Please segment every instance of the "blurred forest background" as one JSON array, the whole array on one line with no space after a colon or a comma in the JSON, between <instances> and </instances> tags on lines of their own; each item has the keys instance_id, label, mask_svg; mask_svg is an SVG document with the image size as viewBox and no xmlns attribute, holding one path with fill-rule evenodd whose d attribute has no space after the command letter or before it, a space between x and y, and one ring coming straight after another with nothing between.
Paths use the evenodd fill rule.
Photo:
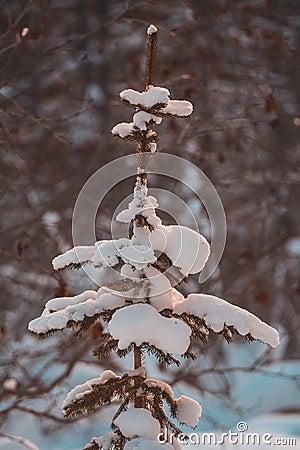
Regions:
<instances>
[{"instance_id":1,"label":"blurred forest background","mask_svg":"<svg viewBox=\"0 0 300 450\"><path fill-rule=\"evenodd\" d=\"M134 145L116 142L109 131L116 123L129 120L132 111L120 106L118 93L125 88L143 89L146 26L153 22L159 29L160 38L155 85L168 87L173 98L191 100L194 105L194 113L188 121L166 120L160 128L159 150L181 156L198 166L213 182L224 204L228 225L228 240L220 266L214 277L200 287L195 278L182 292L199 291L213 293L249 310L279 329L283 344L274 352L259 344L240 345L238 341L230 347L213 342L207 349L199 348L200 361L163 374L179 388L187 385L204 406L204 416L199 429L232 427L238 417L278 413L299 418L299 340L300 172L300 2L293 0L258 0L240 1L218 0L129 1L89 0L2 0L0 4L0 50L1 246L1 368L0 373L2 434L22 434L36 441L43 450L79 448L99 426L99 418L75 427L64 419L60 411L60 401L67 388L98 373L102 367L118 370L119 360L95 361L91 352L97 336L88 333L81 341L66 332L44 341L35 340L27 333L27 322L40 314L46 300L78 290L74 276L54 273L50 259L72 245L71 224L73 206L83 184L97 169L120 156L134 152ZM128 180L111 191L99 212L96 237L102 239L110 237L110 222L121 192L131 193L134 180ZM176 192L193 210L205 235L206 213L192 193L172 180L152 177L149 184ZM3 450L21 447L3 440Z\"/></svg>"}]
</instances>

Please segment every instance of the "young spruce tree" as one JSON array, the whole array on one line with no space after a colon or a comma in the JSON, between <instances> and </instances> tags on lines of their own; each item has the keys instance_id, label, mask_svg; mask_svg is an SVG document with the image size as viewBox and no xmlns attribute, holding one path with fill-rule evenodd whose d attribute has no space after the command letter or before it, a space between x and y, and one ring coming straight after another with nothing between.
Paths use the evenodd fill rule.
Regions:
<instances>
[{"instance_id":1,"label":"young spruce tree","mask_svg":"<svg viewBox=\"0 0 300 450\"><path fill-rule=\"evenodd\" d=\"M117 406L111 425L113 432L93 439L85 448L91 450L103 449L148 450L161 448L158 438L159 433L181 435L180 423L195 428L201 413L201 406L193 399L183 395L175 399L171 386L161 381L147 376L142 365L143 356L147 354L155 357L166 366L171 364L180 365L180 361L175 355L195 359L191 344L197 340L207 343L210 335L216 333L231 343L233 334L240 334L250 341L257 339L275 347L279 342L278 333L251 313L212 295L200 294L190 294L186 298L174 287L189 275L201 272L209 256L210 248L205 238L196 232L184 226L165 226L156 214L157 200L147 194L147 175L142 156L148 152L156 153L157 134L150 127L169 117L179 118L189 116L194 108L189 101L170 100L170 93L166 88L154 87L153 81L158 32L152 24L147 31L147 53L144 92L128 89L121 92L120 96L123 103L134 108L133 122L117 124L112 131L113 135L124 140L136 142L139 166L137 172L133 199L126 209L117 216L118 221L133 225L132 238L98 241L92 246L78 246L53 259L54 270L76 269L88 263L97 269L103 281L98 291L89 290L73 297L55 298L47 302L41 316L30 322L28 330L43 337L63 328L72 328L79 337L84 338L84 332L100 320L105 329L93 354L100 358L114 351L119 358L133 352L134 368L121 376L107 369L96 378L76 387L67 395L62 407L65 416L73 417L92 413L100 407L115 402ZM109 271L118 271L120 276L119 282L107 283ZM174 437L172 443L163 444L164 449L181 449L179 441Z\"/></svg>"}]
</instances>

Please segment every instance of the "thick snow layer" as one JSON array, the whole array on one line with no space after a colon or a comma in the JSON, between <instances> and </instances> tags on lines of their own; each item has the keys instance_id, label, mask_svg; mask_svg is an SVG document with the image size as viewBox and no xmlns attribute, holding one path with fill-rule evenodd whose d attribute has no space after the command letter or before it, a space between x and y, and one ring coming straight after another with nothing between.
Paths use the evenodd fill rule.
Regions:
<instances>
[{"instance_id":1,"label":"thick snow layer","mask_svg":"<svg viewBox=\"0 0 300 450\"><path fill-rule=\"evenodd\" d=\"M148 267L143 270L149 281L149 298L151 305L155 307L159 311L166 309L173 309L176 302L176 293L174 294L169 280L159 271L153 267Z\"/></svg>"},{"instance_id":2,"label":"thick snow layer","mask_svg":"<svg viewBox=\"0 0 300 450\"><path fill-rule=\"evenodd\" d=\"M96 248L92 261L95 266L112 267L118 264L120 258L126 263L130 264L138 269L141 269L157 260L152 250L149 245L147 246L143 245L137 240L130 240L126 238L122 238L115 240L101 241L95 244Z\"/></svg>"},{"instance_id":3,"label":"thick snow layer","mask_svg":"<svg viewBox=\"0 0 300 450\"><path fill-rule=\"evenodd\" d=\"M173 398L173 394L171 386L168 384L159 380L152 378L148 378L143 382L149 387L153 387L158 388L162 391L165 391L169 396Z\"/></svg>"},{"instance_id":4,"label":"thick snow layer","mask_svg":"<svg viewBox=\"0 0 300 450\"><path fill-rule=\"evenodd\" d=\"M126 138L128 136L132 135L132 134L134 131L134 124L133 122L129 123L125 122L123 122L116 125L112 128L111 133L116 136L118 136L122 138Z\"/></svg>"},{"instance_id":5,"label":"thick snow layer","mask_svg":"<svg viewBox=\"0 0 300 450\"><path fill-rule=\"evenodd\" d=\"M157 124L159 124L162 122L162 118L156 116L148 113L144 111L140 111L136 113L135 113L133 117L133 122L135 126L141 130L146 130L147 128L147 124L151 122L152 121Z\"/></svg>"},{"instance_id":6,"label":"thick snow layer","mask_svg":"<svg viewBox=\"0 0 300 450\"><path fill-rule=\"evenodd\" d=\"M95 266L112 267L119 263L118 255L118 251L115 240L108 240L106 241L96 242L95 246L96 248L92 261Z\"/></svg>"},{"instance_id":7,"label":"thick snow layer","mask_svg":"<svg viewBox=\"0 0 300 450\"><path fill-rule=\"evenodd\" d=\"M148 196L144 198L143 202L139 202L136 198L131 202L129 203L128 208L120 212L117 216L116 220L120 222L126 223L130 223L133 218L138 214L142 215L147 219L151 216L155 216L155 208L159 207L155 198L151 196ZM157 218L156 223L160 224L161 222L159 218ZM147 221L150 223L150 220Z\"/></svg>"},{"instance_id":8,"label":"thick snow layer","mask_svg":"<svg viewBox=\"0 0 300 450\"><path fill-rule=\"evenodd\" d=\"M186 396L182 395L176 400L177 406L177 414L176 416L179 422L185 424L190 427L195 428L198 423L199 419L201 415L201 405L195 400Z\"/></svg>"},{"instance_id":9,"label":"thick snow layer","mask_svg":"<svg viewBox=\"0 0 300 450\"><path fill-rule=\"evenodd\" d=\"M31 321L28 326L28 329L33 332L39 334L45 333L51 330L59 330L65 328L68 322L69 321L80 322L86 317L91 317L108 309L114 309L125 305L125 301L124 297L110 293L104 293L100 288L98 294L94 291L86 291L79 295L74 297L66 297L50 300L47 304L41 316ZM64 306L60 309L60 304L60 300Z\"/></svg>"},{"instance_id":10,"label":"thick snow layer","mask_svg":"<svg viewBox=\"0 0 300 450\"><path fill-rule=\"evenodd\" d=\"M71 264L85 263L92 260L95 250L95 246L77 246L56 257L52 261L53 268L56 270L62 269L66 267Z\"/></svg>"},{"instance_id":11,"label":"thick snow layer","mask_svg":"<svg viewBox=\"0 0 300 450\"><path fill-rule=\"evenodd\" d=\"M168 114L170 114L182 117L186 117L192 114L193 110L193 105L189 101L183 100L170 100L166 106L164 108L160 109L160 112Z\"/></svg>"},{"instance_id":12,"label":"thick snow layer","mask_svg":"<svg viewBox=\"0 0 300 450\"><path fill-rule=\"evenodd\" d=\"M146 108L150 108L156 105L161 104L166 104L169 102L169 98L170 94L169 90L165 88L159 87L150 86L148 90L141 93L132 89L128 89L124 90L120 93L120 98L127 101L131 104L135 106L139 105Z\"/></svg>"},{"instance_id":13,"label":"thick snow layer","mask_svg":"<svg viewBox=\"0 0 300 450\"><path fill-rule=\"evenodd\" d=\"M158 348L167 353L184 354L190 343L189 337L191 332L188 326L183 322L177 319L163 317L155 308L148 304L143 304L139 303L125 307L115 312L111 320L108 325L109 331L114 338L119 340L118 345L119 349L126 349L133 341L138 346L145 342Z\"/></svg>"},{"instance_id":14,"label":"thick snow layer","mask_svg":"<svg viewBox=\"0 0 300 450\"><path fill-rule=\"evenodd\" d=\"M129 438L133 438L137 436L144 437L155 440L160 432L160 424L158 420L154 418L149 410L142 408L132 408L123 412L116 418L114 422L118 427L123 435Z\"/></svg>"},{"instance_id":15,"label":"thick snow layer","mask_svg":"<svg viewBox=\"0 0 300 450\"><path fill-rule=\"evenodd\" d=\"M171 260L174 266L178 267L184 275L192 274L200 272L206 263L210 253L210 247L208 242L203 236L191 229L184 226L175 225L167 226L162 225L154 230L150 235L150 241L153 249L165 252Z\"/></svg>"},{"instance_id":16,"label":"thick snow layer","mask_svg":"<svg viewBox=\"0 0 300 450\"><path fill-rule=\"evenodd\" d=\"M234 326L241 335L245 335L249 333L255 338L271 345L273 348L279 346L279 335L277 331L262 321L253 314L244 309L229 303L224 300L214 296L206 294L190 294L184 301L177 304L174 309L174 312L178 314L185 312L196 315L204 319L208 327L210 327L214 332L219 332L223 329L225 324L229 326Z\"/></svg>"},{"instance_id":17,"label":"thick snow layer","mask_svg":"<svg viewBox=\"0 0 300 450\"><path fill-rule=\"evenodd\" d=\"M147 34L150 35L156 33L158 30L156 26L152 24L148 27L147 32Z\"/></svg>"},{"instance_id":18,"label":"thick snow layer","mask_svg":"<svg viewBox=\"0 0 300 450\"><path fill-rule=\"evenodd\" d=\"M145 268L147 265L156 261L156 257L155 257L152 249L148 246L136 244L137 245L130 245L122 248L119 252L119 254L124 262L129 264L135 267L139 270Z\"/></svg>"},{"instance_id":19,"label":"thick snow layer","mask_svg":"<svg viewBox=\"0 0 300 450\"><path fill-rule=\"evenodd\" d=\"M47 312L49 313L63 310L67 307L71 305L75 305L84 302L89 299L96 299L97 297L97 292L92 290L87 290L80 294L72 297L58 297L50 300L46 303L45 308L45 313Z\"/></svg>"},{"instance_id":20,"label":"thick snow layer","mask_svg":"<svg viewBox=\"0 0 300 450\"><path fill-rule=\"evenodd\" d=\"M118 377L113 371L109 370L105 370L100 376L100 377L89 380L83 384L77 386L70 391L67 395L62 405L62 409L64 409L70 405L73 402L82 398L86 395L91 393L93 391L93 387L100 384L104 384L110 379Z\"/></svg>"},{"instance_id":21,"label":"thick snow layer","mask_svg":"<svg viewBox=\"0 0 300 450\"><path fill-rule=\"evenodd\" d=\"M134 438L126 443L124 447L124 450L174 450L174 446L168 443L164 444L161 444L155 440L144 438Z\"/></svg>"}]
</instances>

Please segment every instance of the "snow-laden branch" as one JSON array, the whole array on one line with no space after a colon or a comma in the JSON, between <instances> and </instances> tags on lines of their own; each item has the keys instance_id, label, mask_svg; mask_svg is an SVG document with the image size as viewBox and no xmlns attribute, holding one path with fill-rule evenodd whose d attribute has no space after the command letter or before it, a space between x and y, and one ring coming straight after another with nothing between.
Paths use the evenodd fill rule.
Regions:
<instances>
[{"instance_id":1,"label":"snow-laden branch","mask_svg":"<svg viewBox=\"0 0 300 450\"><path fill-rule=\"evenodd\" d=\"M224 300L214 296L205 294L190 294L184 301L177 303L174 309L174 313L181 314L186 312L202 318L208 327L217 333L221 332L225 326L232 326L243 336L250 334L252 337L268 344L272 347L277 347L279 344L279 334L274 328L263 322L253 314L244 309L227 302Z\"/></svg>"}]
</instances>

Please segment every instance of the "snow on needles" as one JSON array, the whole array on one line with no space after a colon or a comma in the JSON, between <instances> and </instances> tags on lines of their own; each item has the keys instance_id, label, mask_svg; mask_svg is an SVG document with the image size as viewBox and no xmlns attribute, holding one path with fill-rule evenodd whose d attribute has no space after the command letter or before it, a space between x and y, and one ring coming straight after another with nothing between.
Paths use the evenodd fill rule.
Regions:
<instances>
[{"instance_id":1,"label":"snow on needles","mask_svg":"<svg viewBox=\"0 0 300 450\"><path fill-rule=\"evenodd\" d=\"M184 424L192 428L196 427L200 418L202 409L200 404L195 400L186 396L182 395L176 400L177 408L177 412L176 416L179 422Z\"/></svg>"},{"instance_id":2,"label":"snow on needles","mask_svg":"<svg viewBox=\"0 0 300 450\"><path fill-rule=\"evenodd\" d=\"M151 35L157 32L158 30L156 26L152 24L148 27L147 32L148 33L146 34Z\"/></svg>"},{"instance_id":3,"label":"snow on needles","mask_svg":"<svg viewBox=\"0 0 300 450\"><path fill-rule=\"evenodd\" d=\"M128 89L124 90L120 93L120 98L130 103L131 105L145 107L143 108L149 109L156 105L166 105L169 101L170 92L166 88L150 86L148 90L141 92L136 91L132 89Z\"/></svg>"},{"instance_id":4,"label":"snow on needles","mask_svg":"<svg viewBox=\"0 0 300 450\"><path fill-rule=\"evenodd\" d=\"M148 343L167 353L184 354L190 345L190 338L191 330L185 323L178 319L163 317L155 308L148 304L143 304L139 303L125 307L116 311L108 325L109 331L112 336L119 341L118 344L119 349L125 349L133 342L138 346L144 343Z\"/></svg>"},{"instance_id":5,"label":"snow on needles","mask_svg":"<svg viewBox=\"0 0 300 450\"><path fill-rule=\"evenodd\" d=\"M156 152L156 145L155 140L156 134L151 130L149 130L149 123L160 124L163 117L187 117L191 115L193 111L193 107L192 103L186 100L170 100L170 94L169 90L163 87L149 86L145 91L141 92L131 89L126 89L119 93L121 100L133 106L137 111L133 116L132 122L123 122L116 125L112 128L111 133L115 136L124 139L138 140L141 132L148 133L147 136L149 144L149 152ZM158 30L152 25L148 29L148 34L153 34ZM149 139L149 132L153 133L153 139Z\"/></svg>"},{"instance_id":6,"label":"snow on needles","mask_svg":"<svg viewBox=\"0 0 300 450\"><path fill-rule=\"evenodd\" d=\"M125 300L122 296L104 292L102 288L98 292L94 291L85 291L80 295L73 297L66 297L56 298L48 301L41 316L31 321L28 326L28 329L32 332L39 334L43 334L53 330L59 330L65 328L69 321L76 322L80 322L86 317L92 317L108 309L114 309L125 305Z\"/></svg>"},{"instance_id":7,"label":"snow on needles","mask_svg":"<svg viewBox=\"0 0 300 450\"><path fill-rule=\"evenodd\" d=\"M120 414L114 421L115 425L117 425L123 435L129 438L132 438L137 436L144 437L155 440L160 432L160 424L158 420L154 418L149 410L142 408L132 408L125 411Z\"/></svg>"},{"instance_id":8,"label":"snow on needles","mask_svg":"<svg viewBox=\"0 0 300 450\"><path fill-rule=\"evenodd\" d=\"M101 373L100 377L89 380L83 384L78 385L69 392L64 400L62 405L62 409L66 409L70 404L76 400L80 400L86 395L90 394L93 390L93 386L101 384L105 384L109 379L116 378L117 376L112 370L106 370Z\"/></svg>"},{"instance_id":9,"label":"snow on needles","mask_svg":"<svg viewBox=\"0 0 300 450\"><path fill-rule=\"evenodd\" d=\"M263 322L253 314L244 309L229 303L224 300L214 296L205 294L190 294L184 301L177 303L174 309L174 313L181 314L184 312L195 315L204 319L207 326L217 333L223 330L225 325L235 327L239 334L244 335L250 333L254 338L266 343L275 349L279 344L279 334L274 328Z\"/></svg>"}]
</instances>

